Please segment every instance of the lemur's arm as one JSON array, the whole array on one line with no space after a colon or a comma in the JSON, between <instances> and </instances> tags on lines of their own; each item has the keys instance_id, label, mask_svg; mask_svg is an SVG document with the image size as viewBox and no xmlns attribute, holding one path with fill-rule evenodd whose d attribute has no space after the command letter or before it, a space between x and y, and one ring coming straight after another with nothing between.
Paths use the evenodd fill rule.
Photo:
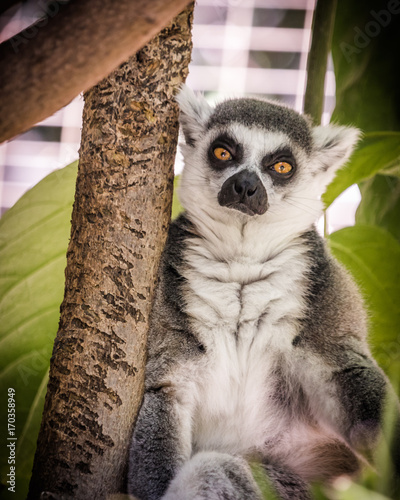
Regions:
<instances>
[{"instance_id":1,"label":"lemur's arm","mask_svg":"<svg viewBox=\"0 0 400 500\"><path fill-rule=\"evenodd\" d=\"M347 360L342 364L328 363L314 355L302 357L302 361L298 365L298 375L301 379L303 388L308 398L315 417L341 435L350 446L369 460L373 460L378 469L382 464L382 454L378 457L375 453L377 449L385 450L386 458L383 462L387 470L391 470L391 485L393 497L399 499L400 491L400 409L397 397L382 371L371 358L353 350L348 346L348 350L343 346L343 359ZM380 443L383 447L376 447Z\"/></svg>"},{"instance_id":2,"label":"lemur's arm","mask_svg":"<svg viewBox=\"0 0 400 500\"><path fill-rule=\"evenodd\" d=\"M130 449L130 462L128 478L128 492L143 500L155 500L161 498L180 467L191 455L191 428L190 415L178 401L174 391L170 386L165 388L147 390L138 417Z\"/></svg>"},{"instance_id":3,"label":"lemur's arm","mask_svg":"<svg viewBox=\"0 0 400 500\"><path fill-rule=\"evenodd\" d=\"M310 405L314 412L316 417L330 426L337 432L355 449L360 451L372 448L378 436L382 420L388 386L384 375L371 359L362 354L350 350L343 346L342 363L330 363L314 354L302 357L299 366L301 383L310 401Z\"/></svg>"},{"instance_id":4,"label":"lemur's arm","mask_svg":"<svg viewBox=\"0 0 400 500\"><path fill-rule=\"evenodd\" d=\"M309 313L304 320L302 332L293 343L297 374L317 419L324 422L342 436L354 450L368 454L374 449L380 436L388 431L383 422L388 408L397 413L395 420L400 424L398 401L385 375L372 358L366 342L367 324L363 307L358 291L347 273L326 254L323 243L314 235L310 234L308 239L314 264L313 271L310 276ZM400 452L395 450L399 448L400 438L400 431L397 429L397 447L393 448L392 459L398 474L400 473Z\"/></svg>"}]
</instances>

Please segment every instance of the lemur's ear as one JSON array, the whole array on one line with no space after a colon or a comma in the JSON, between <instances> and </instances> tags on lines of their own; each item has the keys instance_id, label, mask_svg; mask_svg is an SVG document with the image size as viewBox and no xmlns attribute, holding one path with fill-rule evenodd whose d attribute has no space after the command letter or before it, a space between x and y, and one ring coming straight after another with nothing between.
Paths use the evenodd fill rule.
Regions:
<instances>
[{"instance_id":1,"label":"lemur's ear","mask_svg":"<svg viewBox=\"0 0 400 500\"><path fill-rule=\"evenodd\" d=\"M349 158L360 136L360 131L356 128L333 125L326 126L317 126L312 129L313 143L313 155L319 166L318 171L326 177L326 184L332 180L338 168L342 166Z\"/></svg>"},{"instance_id":2,"label":"lemur's ear","mask_svg":"<svg viewBox=\"0 0 400 500\"><path fill-rule=\"evenodd\" d=\"M204 128L213 110L213 109L202 96L196 96L192 90L184 84L176 98L180 108L180 122L185 138L187 144L193 147L198 137L204 133Z\"/></svg>"}]
</instances>

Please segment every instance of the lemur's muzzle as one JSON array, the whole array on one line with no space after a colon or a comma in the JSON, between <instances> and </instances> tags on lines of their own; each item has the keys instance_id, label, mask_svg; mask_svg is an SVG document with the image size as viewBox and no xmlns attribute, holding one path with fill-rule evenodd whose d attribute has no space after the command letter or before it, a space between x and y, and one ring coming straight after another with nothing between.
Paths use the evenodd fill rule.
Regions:
<instances>
[{"instance_id":1,"label":"lemur's muzzle","mask_svg":"<svg viewBox=\"0 0 400 500\"><path fill-rule=\"evenodd\" d=\"M260 215L266 213L268 206L268 197L265 189L257 174L248 170L242 170L226 180L223 185L218 195L218 201L221 206L235 209L252 216L256 214Z\"/></svg>"}]
</instances>

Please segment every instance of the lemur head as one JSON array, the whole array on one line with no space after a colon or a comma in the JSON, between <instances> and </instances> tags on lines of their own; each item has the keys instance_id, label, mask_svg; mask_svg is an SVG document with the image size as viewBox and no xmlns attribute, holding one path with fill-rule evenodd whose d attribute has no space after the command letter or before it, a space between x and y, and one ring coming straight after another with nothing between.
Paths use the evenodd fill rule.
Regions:
<instances>
[{"instance_id":1,"label":"lemur head","mask_svg":"<svg viewBox=\"0 0 400 500\"><path fill-rule=\"evenodd\" d=\"M329 182L333 179L336 171L349 157L358 137L358 129L340 126L312 127L308 119L286 106L265 100L245 98L227 100L213 108L201 97L196 97L188 87L183 87L177 99L181 109L180 118L186 144L182 147L185 163L181 183L180 198L189 215L204 213L220 220L237 220L246 221L250 218L262 219L266 222L281 221L288 218L308 224L315 222L322 208L320 198Z\"/></svg>"}]
</instances>

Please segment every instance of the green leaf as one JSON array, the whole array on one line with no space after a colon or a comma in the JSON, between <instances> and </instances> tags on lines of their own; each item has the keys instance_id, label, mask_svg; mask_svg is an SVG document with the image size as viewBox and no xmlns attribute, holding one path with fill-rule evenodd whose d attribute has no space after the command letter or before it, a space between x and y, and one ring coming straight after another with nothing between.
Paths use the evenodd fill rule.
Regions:
<instances>
[{"instance_id":1,"label":"green leaf","mask_svg":"<svg viewBox=\"0 0 400 500\"><path fill-rule=\"evenodd\" d=\"M377 130L400 130L399 96L400 74L398 70L398 52L395 48L400 46L400 16L389 11L389 2L378 2L374 0L338 0L332 44L332 52L336 81L336 106L331 120L344 124L350 124L359 127L365 132Z\"/></svg>"},{"instance_id":2,"label":"green leaf","mask_svg":"<svg viewBox=\"0 0 400 500\"><path fill-rule=\"evenodd\" d=\"M250 466L253 477L259 488L262 494L263 499L268 500L277 500L277 498L264 469L260 463L254 462L250 462Z\"/></svg>"},{"instance_id":3,"label":"green leaf","mask_svg":"<svg viewBox=\"0 0 400 500\"><path fill-rule=\"evenodd\" d=\"M400 320L400 245L389 232L376 226L357 225L353 227L345 228L331 234L328 241L331 249L336 258L343 263L353 276L360 287L370 314L370 343L375 358L384 370L390 375L394 376L400 368L400 334L399 330Z\"/></svg>"},{"instance_id":4,"label":"green leaf","mask_svg":"<svg viewBox=\"0 0 400 500\"><path fill-rule=\"evenodd\" d=\"M36 391L21 433L18 437L18 443L16 451L18 470L18 486L19 490L23 489L27 491L31 474L33 459L36 449L36 443L42 415L48 380L48 371L47 371Z\"/></svg>"},{"instance_id":5,"label":"green leaf","mask_svg":"<svg viewBox=\"0 0 400 500\"><path fill-rule=\"evenodd\" d=\"M0 325L0 391L3 409L5 408L7 388L12 387L16 390L16 422L17 454L16 459L17 485L16 494L4 492L15 500L26 498L47 384L47 376L53 343L58 327L59 309L63 296L67 246L70 233L70 219L74 193L77 166L76 162L49 175L22 197L0 220L0 259L1 265L0 288L0 314L2 318ZM3 411L0 416L0 427L2 431L2 450L6 449L7 412ZM6 454L2 453L0 465L1 481L5 485L9 468Z\"/></svg>"},{"instance_id":6,"label":"green leaf","mask_svg":"<svg viewBox=\"0 0 400 500\"><path fill-rule=\"evenodd\" d=\"M349 163L339 171L323 196L323 201L327 207L346 189L352 185L357 184L370 178L379 173L389 174L393 175L399 172L400 160L400 132L376 132L366 134L356 151L353 154Z\"/></svg>"},{"instance_id":7,"label":"green leaf","mask_svg":"<svg viewBox=\"0 0 400 500\"><path fill-rule=\"evenodd\" d=\"M172 210L171 219L173 220L184 210L179 201L177 194L178 187L180 179L179 175L174 177L174 188L173 197Z\"/></svg>"},{"instance_id":8,"label":"green leaf","mask_svg":"<svg viewBox=\"0 0 400 500\"><path fill-rule=\"evenodd\" d=\"M400 242L400 178L384 175L377 175L374 177L364 182L360 186L360 190L362 195L362 199L356 213L356 224L377 225L387 230Z\"/></svg>"},{"instance_id":9,"label":"green leaf","mask_svg":"<svg viewBox=\"0 0 400 500\"><path fill-rule=\"evenodd\" d=\"M339 490L336 490L334 496L335 500L354 500L358 499L367 500L389 500L391 499L379 493L370 490L366 488L361 485L354 483L350 483L349 486Z\"/></svg>"}]
</instances>

